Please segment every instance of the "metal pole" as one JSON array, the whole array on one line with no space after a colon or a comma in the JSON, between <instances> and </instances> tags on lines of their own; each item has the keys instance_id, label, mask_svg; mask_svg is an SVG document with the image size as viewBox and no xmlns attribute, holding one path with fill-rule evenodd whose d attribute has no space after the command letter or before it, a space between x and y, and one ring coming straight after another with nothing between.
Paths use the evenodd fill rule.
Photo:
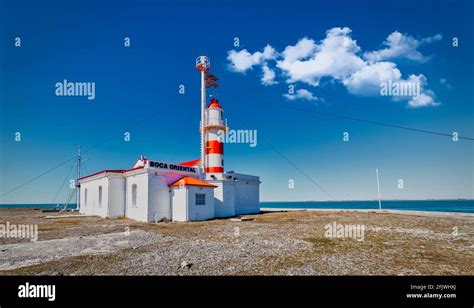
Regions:
<instances>
[{"instance_id":1,"label":"metal pole","mask_svg":"<svg viewBox=\"0 0 474 308\"><path fill-rule=\"evenodd\" d=\"M201 72L201 163L200 161L202 169L203 167L203 172L205 172L205 134L204 130L205 124L205 103L206 97L205 78L205 74L203 69Z\"/></svg>"},{"instance_id":2,"label":"metal pole","mask_svg":"<svg viewBox=\"0 0 474 308\"><path fill-rule=\"evenodd\" d=\"M80 176L81 160L81 148L79 145L78 150L78 154L77 169L76 188L76 195L77 193L76 200L76 210L79 210L80 202L80 191L79 180Z\"/></svg>"},{"instance_id":3,"label":"metal pole","mask_svg":"<svg viewBox=\"0 0 474 308\"><path fill-rule=\"evenodd\" d=\"M379 210L381 210L381 201L380 192L379 177L378 169L376 169L376 173L377 183L378 196Z\"/></svg>"}]
</instances>

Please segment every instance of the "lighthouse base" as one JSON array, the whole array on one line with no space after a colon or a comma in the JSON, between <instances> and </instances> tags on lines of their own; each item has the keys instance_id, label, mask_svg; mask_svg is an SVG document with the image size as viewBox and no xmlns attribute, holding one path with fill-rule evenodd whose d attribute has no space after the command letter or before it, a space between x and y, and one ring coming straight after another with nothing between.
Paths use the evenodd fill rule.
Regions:
<instances>
[{"instance_id":1,"label":"lighthouse base","mask_svg":"<svg viewBox=\"0 0 474 308\"><path fill-rule=\"evenodd\" d=\"M259 188L260 182L259 177L231 172L227 173L215 174L206 174L206 181L211 184L217 186L214 190L214 213L215 217L230 217L238 215L260 213L259 198Z\"/></svg>"}]
</instances>

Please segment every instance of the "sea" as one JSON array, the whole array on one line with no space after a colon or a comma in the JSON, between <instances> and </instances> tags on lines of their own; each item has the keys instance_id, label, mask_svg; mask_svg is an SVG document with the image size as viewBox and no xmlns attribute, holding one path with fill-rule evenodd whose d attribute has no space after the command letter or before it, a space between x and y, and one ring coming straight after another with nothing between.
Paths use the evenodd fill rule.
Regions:
<instances>
[{"instance_id":1,"label":"sea","mask_svg":"<svg viewBox=\"0 0 474 308\"><path fill-rule=\"evenodd\" d=\"M474 213L474 200L392 200L390 201L382 201L382 209L399 210L427 211L442 212L451 212ZM260 202L261 208L278 208L301 209L371 209L375 210L379 208L378 201L304 201L302 202ZM0 208L26 208L49 209L57 208L57 204L0 204ZM67 209L75 209L77 204L69 204Z\"/></svg>"},{"instance_id":2,"label":"sea","mask_svg":"<svg viewBox=\"0 0 474 308\"><path fill-rule=\"evenodd\" d=\"M436 212L451 212L474 213L474 200L390 200L390 201L381 201L381 208L391 210L431 211ZM278 208L301 209L378 209L379 207L378 201L374 200L375 201L314 201L292 202L261 202L261 208Z\"/></svg>"},{"instance_id":3,"label":"sea","mask_svg":"<svg viewBox=\"0 0 474 308\"><path fill-rule=\"evenodd\" d=\"M0 209L8 208L12 208L37 209L53 209L58 208L63 209L65 205L59 205L59 208L57 204L0 204ZM67 209L76 209L76 204L68 204L66 208Z\"/></svg>"}]
</instances>

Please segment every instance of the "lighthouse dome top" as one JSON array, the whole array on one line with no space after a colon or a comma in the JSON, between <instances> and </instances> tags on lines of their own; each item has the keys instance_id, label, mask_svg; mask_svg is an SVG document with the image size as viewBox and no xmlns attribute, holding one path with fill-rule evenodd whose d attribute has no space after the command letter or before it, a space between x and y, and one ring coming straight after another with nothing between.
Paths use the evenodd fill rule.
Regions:
<instances>
[{"instance_id":1,"label":"lighthouse dome top","mask_svg":"<svg viewBox=\"0 0 474 308\"><path fill-rule=\"evenodd\" d=\"M208 107L209 108L217 108L222 109L221 105L219 104L217 99L216 98L212 98L210 101L210 103Z\"/></svg>"}]
</instances>

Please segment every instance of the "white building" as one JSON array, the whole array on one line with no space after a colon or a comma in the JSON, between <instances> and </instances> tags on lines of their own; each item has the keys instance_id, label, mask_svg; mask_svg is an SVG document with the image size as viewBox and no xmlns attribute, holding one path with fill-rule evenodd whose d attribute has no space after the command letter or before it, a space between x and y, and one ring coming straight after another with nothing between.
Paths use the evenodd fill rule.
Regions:
<instances>
[{"instance_id":1,"label":"white building","mask_svg":"<svg viewBox=\"0 0 474 308\"><path fill-rule=\"evenodd\" d=\"M218 217L228 217L259 212L259 186L260 182L258 177L234 173L226 173L206 175L206 180L200 180L205 176L198 166L199 160L178 164L152 161L142 157L137 162L133 168L124 170L106 170L86 176L80 179L80 213L112 218L119 217L127 217L142 222L160 221L164 219L175 221L195 221L212 219Z\"/></svg>"}]
</instances>

